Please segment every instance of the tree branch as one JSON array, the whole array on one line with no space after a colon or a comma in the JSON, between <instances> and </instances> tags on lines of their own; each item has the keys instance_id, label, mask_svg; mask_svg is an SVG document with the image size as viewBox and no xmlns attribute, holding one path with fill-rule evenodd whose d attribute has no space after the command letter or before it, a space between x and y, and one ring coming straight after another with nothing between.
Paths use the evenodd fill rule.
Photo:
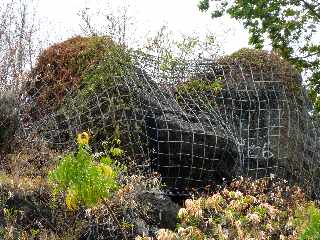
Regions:
<instances>
[{"instance_id":1,"label":"tree branch","mask_svg":"<svg viewBox=\"0 0 320 240\"><path fill-rule=\"evenodd\" d=\"M301 0L304 4L304 5L312 14L314 16L319 20L320 20L320 10L318 13L316 8L317 7L314 7L316 6L309 3L305 0Z\"/></svg>"}]
</instances>

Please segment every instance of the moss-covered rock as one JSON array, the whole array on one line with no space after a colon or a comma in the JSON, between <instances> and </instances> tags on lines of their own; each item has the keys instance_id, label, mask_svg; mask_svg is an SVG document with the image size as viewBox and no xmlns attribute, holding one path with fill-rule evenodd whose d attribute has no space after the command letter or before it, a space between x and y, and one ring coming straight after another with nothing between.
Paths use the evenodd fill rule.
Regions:
<instances>
[{"instance_id":1,"label":"moss-covered rock","mask_svg":"<svg viewBox=\"0 0 320 240\"><path fill-rule=\"evenodd\" d=\"M28 102L23 110L25 121L32 122L38 130L44 134L49 134L53 143L58 143L64 148L69 145L76 133L81 131L90 129L94 131L94 135L92 139L93 143L101 142L112 136L114 128L116 124L116 115L122 114L122 110L129 104L128 95L119 92L119 84L123 83L123 79L129 75L133 65L132 64L130 50L117 44L110 37L83 37L77 36L63 42L55 44L47 49L39 56L37 64L30 74L34 81L27 84L27 98ZM113 111L112 115L109 111Z\"/></svg>"},{"instance_id":2,"label":"moss-covered rock","mask_svg":"<svg viewBox=\"0 0 320 240\"><path fill-rule=\"evenodd\" d=\"M219 80L215 80L211 81L207 79L195 78L182 83L178 84L175 92L175 96L176 100L181 107L187 112L192 111L197 111L206 110L210 111L214 106L215 108L216 103L215 99L216 97L223 87L222 83L219 82Z\"/></svg>"},{"instance_id":3,"label":"moss-covered rock","mask_svg":"<svg viewBox=\"0 0 320 240\"><path fill-rule=\"evenodd\" d=\"M101 81L107 81L110 76L119 76L123 74L125 68L130 61L130 59L126 49L112 41L112 39L107 37L83 37L77 36L63 42L55 44L42 52L38 58L37 64L30 74L35 81L32 83L28 82L27 90L29 97L34 100L35 104L31 107L30 112L35 120L42 116L58 109L65 100L65 96L76 90L85 83L84 89L92 93L100 87Z\"/></svg>"},{"instance_id":4,"label":"moss-covered rock","mask_svg":"<svg viewBox=\"0 0 320 240\"><path fill-rule=\"evenodd\" d=\"M224 65L236 64L240 64L245 67L250 67L254 69L259 69L270 72L273 71L281 70L282 73L286 73L294 71L298 72L290 63L274 52L271 52L264 50L245 48L243 48L235 52L230 55L221 57L218 61L219 64Z\"/></svg>"},{"instance_id":5,"label":"moss-covered rock","mask_svg":"<svg viewBox=\"0 0 320 240\"><path fill-rule=\"evenodd\" d=\"M226 76L230 76L235 85L242 81L249 82L259 82L266 85L270 82L284 82L289 92L290 93L297 94L301 89L301 75L298 69L297 69L287 61L285 60L275 52L263 50L246 48L243 48L235 52L230 55L222 57L216 62L223 67Z\"/></svg>"}]
</instances>

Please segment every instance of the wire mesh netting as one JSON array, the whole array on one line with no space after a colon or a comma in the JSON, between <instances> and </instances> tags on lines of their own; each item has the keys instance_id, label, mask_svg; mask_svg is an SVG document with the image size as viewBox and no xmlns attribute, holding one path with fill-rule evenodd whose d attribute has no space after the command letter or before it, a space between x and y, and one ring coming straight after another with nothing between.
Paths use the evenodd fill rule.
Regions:
<instances>
[{"instance_id":1,"label":"wire mesh netting","mask_svg":"<svg viewBox=\"0 0 320 240\"><path fill-rule=\"evenodd\" d=\"M56 148L75 147L74 136L78 133L89 129L93 134L92 143L98 150L101 142L109 139L114 135L115 131L119 131L123 149L125 149L130 161L136 161L143 168L159 171L169 190L175 194L216 184L240 175L250 176L257 178L268 176L278 176L304 186L307 192L315 196L320 197L319 138L317 123L310 113L311 107L300 75L291 68L283 69L284 66L276 66L270 69L238 63L225 64L207 61L187 63L174 71L164 72L156 60L151 57L135 56L134 66L122 76L108 76L92 89L82 85L69 88L68 92L54 92L49 103L42 105L42 94L52 86L36 81L29 85L21 99L20 122L24 137L28 138L35 132ZM64 94L63 100L57 102L58 94Z\"/></svg>"}]
</instances>

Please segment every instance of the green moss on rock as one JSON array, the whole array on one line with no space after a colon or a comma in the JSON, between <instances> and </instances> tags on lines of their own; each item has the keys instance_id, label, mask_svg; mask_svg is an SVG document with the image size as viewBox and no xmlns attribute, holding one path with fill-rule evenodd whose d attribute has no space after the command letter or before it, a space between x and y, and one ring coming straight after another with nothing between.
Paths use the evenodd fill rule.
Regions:
<instances>
[{"instance_id":1,"label":"green moss on rock","mask_svg":"<svg viewBox=\"0 0 320 240\"><path fill-rule=\"evenodd\" d=\"M266 71L271 71L282 70L283 74L289 71L294 71L298 72L289 62L283 59L277 54L275 52L271 52L264 50L253 49L247 48L243 48L227 56L222 57L217 62L222 65L239 64L245 67L250 67L254 69L260 69Z\"/></svg>"},{"instance_id":2,"label":"green moss on rock","mask_svg":"<svg viewBox=\"0 0 320 240\"><path fill-rule=\"evenodd\" d=\"M28 89L28 94L34 99L36 103L33 109L34 111L33 116L37 118L40 115L57 110L60 107L68 93L77 89L84 83L86 91L93 92L99 88L101 82L110 78L110 76L118 76L124 74L124 69L130 61L128 51L123 47L117 44L108 37L85 37L77 36L63 42L55 44L42 52L38 59L37 65L32 71L30 75L35 80L35 84L29 84Z\"/></svg>"},{"instance_id":3,"label":"green moss on rock","mask_svg":"<svg viewBox=\"0 0 320 240\"><path fill-rule=\"evenodd\" d=\"M178 103L180 105L186 110L188 111L189 107L193 105L193 110L200 110L199 105L203 108L211 107L216 105L215 98L220 91L223 87L222 83L218 80L212 81L201 79L193 79L177 85L175 96Z\"/></svg>"},{"instance_id":4,"label":"green moss on rock","mask_svg":"<svg viewBox=\"0 0 320 240\"><path fill-rule=\"evenodd\" d=\"M251 79L255 82L283 82L287 88L288 93L296 95L300 93L301 89L301 75L300 71L276 53L271 51L271 52L264 50L245 48L243 48L227 56L222 57L216 62L223 67L226 75L232 75L232 79L238 82L244 79L244 78L249 80Z\"/></svg>"}]
</instances>

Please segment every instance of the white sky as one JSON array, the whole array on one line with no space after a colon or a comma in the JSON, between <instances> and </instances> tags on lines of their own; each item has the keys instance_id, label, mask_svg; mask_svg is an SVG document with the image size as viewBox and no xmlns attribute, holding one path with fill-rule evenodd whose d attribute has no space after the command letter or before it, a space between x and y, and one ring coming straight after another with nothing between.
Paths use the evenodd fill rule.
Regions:
<instances>
[{"instance_id":1,"label":"white sky","mask_svg":"<svg viewBox=\"0 0 320 240\"><path fill-rule=\"evenodd\" d=\"M209 32L214 34L217 38L218 42L220 42L224 52L230 53L242 47L246 47L248 40L248 34L238 22L227 17L220 19L211 19L209 12L205 13L201 13L197 8L198 0L39 0L38 7L38 13L44 23L50 22L50 25L45 24L46 28L42 28L42 35L47 38L52 42L63 40L73 35L79 34L81 31L79 25L80 20L78 13L87 6L94 15L98 11L106 13L111 11L115 12L122 6L128 6L128 15L132 17L134 21L134 25L129 31L131 36L134 36L134 40L142 42L146 39L146 35L154 34L159 30L161 26L166 25L175 33L190 34L194 36L204 36ZM98 24L103 23L98 20Z\"/></svg>"}]
</instances>

